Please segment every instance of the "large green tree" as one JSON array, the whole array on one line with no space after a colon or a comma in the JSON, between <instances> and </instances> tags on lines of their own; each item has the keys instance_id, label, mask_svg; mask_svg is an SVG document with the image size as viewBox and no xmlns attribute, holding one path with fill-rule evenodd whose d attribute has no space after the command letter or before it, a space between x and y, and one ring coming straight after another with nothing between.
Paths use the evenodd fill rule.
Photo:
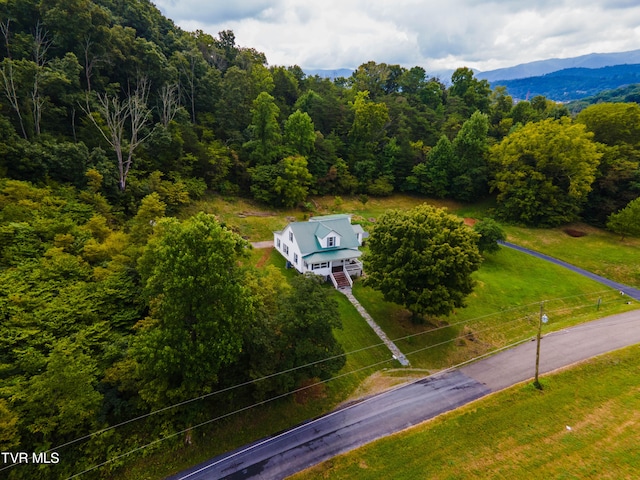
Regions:
<instances>
[{"instance_id":1,"label":"large green tree","mask_svg":"<svg viewBox=\"0 0 640 480\"><path fill-rule=\"evenodd\" d=\"M150 240L139 264L144 288L143 292L150 304L150 315L138 325L138 332L132 348L132 354L138 365L137 373L141 381L140 396L152 405L157 406L210 392L217 381L220 369L234 361L241 351L243 325L251 314L251 305L247 291L242 282L242 273L237 261L244 255L248 244L237 235L218 223L214 216L200 213L182 223L172 218L161 219L156 226L157 232Z\"/></svg>"},{"instance_id":2,"label":"large green tree","mask_svg":"<svg viewBox=\"0 0 640 480\"><path fill-rule=\"evenodd\" d=\"M423 194L440 198L448 196L450 187L449 168L455 163L453 147L447 136L442 135L434 147L430 149L426 155L426 161L417 164L412 170L412 174L407 180L417 191ZM423 151L427 150L422 147Z\"/></svg>"},{"instance_id":3,"label":"large green tree","mask_svg":"<svg viewBox=\"0 0 640 480\"><path fill-rule=\"evenodd\" d=\"M256 199L270 205L292 207L306 199L312 178L307 167L307 159L298 155L286 157L276 164L264 165L259 165L248 170L251 177L251 192Z\"/></svg>"},{"instance_id":4,"label":"large green tree","mask_svg":"<svg viewBox=\"0 0 640 480\"><path fill-rule=\"evenodd\" d=\"M312 378L326 379L341 369L345 363L344 351L332 332L342 326L338 306L330 290L325 287L321 277L310 274L296 276L288 283L281 270L269 265L265 269L255 269L247 271L246 284L252 294L256 307L256 314L251 317L244 332L244 343L240 359L231 369L232 381L238 383L249 378L254 380L254 397L261 399L270 394L282 394Z\"/></svg>"},{"instance_id":5,"label":"large green tree","mask_svg":"<svg viewBox=\"0 0 640 480\"><path fill-rule=\"evenodd\" d=\"M486 156L489 148L487 135L489 127L488 116L476 110L469 119L465 121L453 142L452 147L454 152L453 161L448 167L450 182L449 192L453 198L464 201L470 201L483 197L488 192L487 177L487 165Z\"/></svg>"},{"instance_id":6,"label":"large green tree","mask_svg":"<svg viewBox=\"0 0 640 480\"><path fill-rule=\"evenodd\" d=\"M603 155L592 190L589 195L584 215L587 220L602 225L610 214L619 210L640 194L640 106L635 103L600 103L586 108L575 118L579 122L585 124L587 129L594 134L594 140L603 144Z\"/></svg>"},{"instance_id":7,"label":"large green tree","mask_svg":"<svg viewBox=\"0 0 640 480\"><path fill-rule=\"evenodd\" d=\"M356 97L351 105L354 116L352 125L349 134L350 166L357 175L361 183L366 184L371 182L383 174L379 161L385 145L388 141L386 130L390 119L387 104L369 101L369 91L356 93Z\"/></svg>"},{"instance_id":8,"label":"large green tree","mask_svg":"<svg viewBox=\"0 0 640 480\"><path fill-rule=\"evenodd\" d=\"M307 113L297 110L289 116L284 125L284 135L286 146L294 154L308 156L313 150L316 139L315 128L312 119Z\"/></svg>"},{"instance_id":9,"label":"large green tree","mask_svg":"<svg viewBox=\"0 0 640 480\"><path fill-rule=\"evenodd\" d=\"M465 121L452 143L445 135L441 136L436 145L428 151L425 162L421 162L413 167L412 174L408 179L409 184L422 193L442 198L447 196L464 201L469 201L480 198L486 195L488 190L488 169L487 162L489 121L486 114L475 111L469 120Z\"/></svg>"},{"instance_id":10,"label":"large green tree","mask_svg":"<svg viewBox=\"0 0 640 480\"><path fill-rule=\"evenodd\" d=\"M282 299L278 316L280 325L281 337L280 347L282 360L281 370L307 365L292 375L295 382L314 377L325 379L338 372L345 364L344 350L334 336L333 331L342 327L338 305L323 286L322 278L311 273L301 276L296 276L291 282L293 287L288 295Z\"/></svg>"},{"instance_id":11,"label":"large green tree","mask_svg":"<svg viewBox=\"0 0 640 480\"><path fill-rule=\"evenodd\" d=\"M482 259L477 247L478 235L462 223L461 219L441 209L425 204L408 211L390 211L380 217L368 241L369 251L364 258L364 265L367 276L366 282L383 293L385 299L403 305L409 309L417 321L424 315L448 315L454 308L463 306L465 297L472 292L474 284L471 274L479 268Z\"/></svg>"},{"instance_id":12,"label":"large green tree","mask_svg":"<svg viewBox=\"0 0 640 480\"><path fill-rule=\"evenodd\" d=\"M292 156L284 158L281 162L282 168L281 175L277 177L274 186L274 191L278 196L280 204L286 207L292 207L305 200L308 194L308 188L312 180L312 176L309 172L307 166L307 160L301 156Z\"/></svg>"},{"instance_id":13,"label":"large green tree","mask_svg":"<svg viewBox=\"0 0 640 480\"><path fill-rule=\"evenodd\" d=\"M451 85L449 92L452 97L460 98L463 102L464 106L461 113L468 117L476 110L483 112L487 112L489 108L491 89L488 80L478 80L474 75L473 70L467 67L462 67L455 70L451 78Z\"/></svg>"},{"instance_id":14,"label":"large green tree","mask_svg":"<svg viewBox=\"0 0 640 480\"><path fill-rule=\"evenodd\" d=\"M274 162L279 155L282 138L280 126L278 122L279 109L271 95L266 92L261 92L253 102L252 115L252 122L249 128L251 140L243 146L251 151L251 155L257 164L269 164Z\"/></svg>"},{"instance_id":15,"label":"large green tree","mask_svg":"<svg viewBox=\"0 0 640 480\"><path fill-rule=\"evenodd\" d=\"M592 141L593 135L581 124L574 124L568 117L558 120L549 119L524 125L491 149L490 160L494 173L491 188L497 192L498 206L503 215L512 220L535 226L553 226L576 220L591 189L602 154L596 143Z\"/></svg>"}]
</instances>

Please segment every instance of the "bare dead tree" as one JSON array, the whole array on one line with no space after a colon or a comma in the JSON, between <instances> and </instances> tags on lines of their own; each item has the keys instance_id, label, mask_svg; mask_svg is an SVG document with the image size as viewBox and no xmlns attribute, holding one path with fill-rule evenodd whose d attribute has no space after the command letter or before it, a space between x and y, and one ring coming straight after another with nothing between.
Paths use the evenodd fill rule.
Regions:
<instances>
[{"instance_id":1,"label":"bare dead tree","mask_svg":"<svg viewBox=\"0 0 640 480\"><path fill-rule=\"evenodd\" d=\"M165 129L175 116L179 106L178 85L176 84L165 84L160 91L160 103L161 101L160 110L161 122Z\"/></svg>"},{"instance_id":2,"label":"bare dead tree","mask_svg":"<svg viewBox=\"0 0 640 480\"><path fill-rule=\"evenodd\" d=\"M91 36L87 35L84 40L83 45L83 57L85 78L88 92L92 92L92 85L91 80L93 76L94 69L98 64L103 63L110 64L106 55L96 55L92 52L95 42L91 40Z\"/></svg>"},{"instance_id":3,"label":"bare dead tree","mask_svg":"<svg viewBox=\"0 0 640 480\"><path fill-rule=\"evenodd\" d=\"M195 73L196 61L197 60L195 52L190 52L185 55L185 59L188 63L188 66L182 66L181 70L186 81L186 95L189 99L191 110L191 117L192 123L196 124L195 107L195 89L196 91L195 83L196 77Z\"/></svg>"},{"instance_id":4,"label":"bare dead tree","mask_svg":"<svg viewBox=\"0 0 640 480\"><path fill-rule=\"evenodd\" d=\"M15 83L15 74L12 60L7 58L3 63L2 69L0 71L2 77L4 93L10 104L16 113L20 126L23 138L28 139L23 120L20 108L20 104Z\"/></svg>"},{"instance_id":5,"label":"bare dead tree","mask_svg":"<svg viewBox=\"0 0 640 480\"><path fill-rule=\"evenodd\" d=\"M33 56L36 66L33 83L33 88L31 93L32 101L32 109L35 135L39 136L41 132L40 128L42 113L44 107L45 101L41 94L40 89L42 72L47 62L46 57L47 52L51 44L51 40L48 38L48 34L42 27L39 21L36 25L34 33Z\"/></svg>"},{"instance_id":6,"label":"bare dead tree","mask_svg":"<svg viewBox=\"0 0 640 480\"><path fill-rule=\"evenodd\" d=\"M85 39L83 46L84 60L84 65L85 77L87 85L87 91L91 93L91 79L94 67L96 63L96 58L91 56L90 53L91 47L93 43L88 35Z\"/></svg>"},{"instance_id":7,"label":"bare dead tree","mask_svg":"<svg viewBox=\"0 0 640 480\"><path fill-rule=\"evenodd\" d=\"M85 112L92 121L104 138L113 148L117 158L120 190L124 191L126 187L127 177L133 162L133 153L142 143L148 139L152 132L142 135L142 131L147 124L152 113L147 107L147 101L150 88L147 78L143 78L138 81L134 92L127 92L126 98L122 100L117 96L110 96L106 93L97 95L98 103L97 112L104 121L106 128L102 128L95 116L90 112L88 98Z\"/></svg>"},{"instance_id":8,"label":"bare dead tree","mask_svg":"<svg viewBox=\"0 0 640 480\"><path fill-rule=\"evenodd\" d=\"M9 41L10 31L10 18L9 20L8 18L6 22L0 22L0 32L3 36L6 50L7 54L7 58L11 59L10 45Z\"/></svg>"},{"instance_id":9,"label":"bare dead tree","mask_svg":"<svg viewBox=\"0 0 640 480\"><path fill-rule=\"evenodd\" d=\"M0 23L0 31L3 36L7 51L7 56L2 63L2 68L0 72L3 82L3 88L5 95L14 111L16 112L23 136L23 138L28 139L24 124L22 114L20 108L20 104L16 86L15 83L15 73L13 65L13 61L10 54L10 44L9 40L10 34L10 20L7 20L6 23Z\"/></svg>"}]
</instances>

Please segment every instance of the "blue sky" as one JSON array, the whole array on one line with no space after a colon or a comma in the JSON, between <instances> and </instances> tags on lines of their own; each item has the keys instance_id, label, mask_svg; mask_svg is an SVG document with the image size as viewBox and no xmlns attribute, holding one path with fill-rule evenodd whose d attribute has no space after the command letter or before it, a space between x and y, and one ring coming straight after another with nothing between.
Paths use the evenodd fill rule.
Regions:
<instances>
[{"instance_id":1,"label":"blue sky","mask_svg":"<svg viewBox=\"0 0 640 480\"><path fill-rule=\"evenodd\" d=\"M354 68L370 60L406 66L420 65L430 72L466 66L483 71L551 58L566 58L592 53L616 52L640 49L640 2L636 0L496 0L492 1L474 0L153 0L157 7L177 24L188 31L202 30L213 35L228 28L234 31L237 45L254 48L265 53L270 65L298 65L306 69Z\"/></svg>"}]
</instances>

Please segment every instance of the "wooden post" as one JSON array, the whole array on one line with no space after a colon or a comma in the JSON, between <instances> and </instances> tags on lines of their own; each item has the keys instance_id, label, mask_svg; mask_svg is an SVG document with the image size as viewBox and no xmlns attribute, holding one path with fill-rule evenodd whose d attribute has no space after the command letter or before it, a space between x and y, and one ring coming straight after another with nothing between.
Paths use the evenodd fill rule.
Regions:
<instances>
[{"instance_id":1,"label":"wooden post","mask_svg":"<svg viewBox=\"0 0 640 480\"><path fill-rule=\"evenodd\" d=\"M541 302L540 307L539 322L537 334L536 357L534 386L538 389L542 390L542 386L539 381L539 367L540 349L541 335L542 323L542 319L544 312L544 302Z\"/></svg>"}]
</instances>

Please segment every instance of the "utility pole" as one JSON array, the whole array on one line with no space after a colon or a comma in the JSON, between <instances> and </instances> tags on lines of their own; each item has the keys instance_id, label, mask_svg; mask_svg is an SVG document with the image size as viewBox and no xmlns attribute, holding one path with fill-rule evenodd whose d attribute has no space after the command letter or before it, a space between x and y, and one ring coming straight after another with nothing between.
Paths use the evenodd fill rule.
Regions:
<instances>
[{"instance_id":1,"label":"utility pole","mask_svg":"<svg viewBox=\"0 0 640 480\"><path fill-rule=\"evenodd\" d=\"M544 302L541 302L540 307L539 323L538 328L537 334L536 357L535 372L535 376L534 385L537 389L542 390L542 386L539 381L539 370L540 348L542 325L543 323L547 324L548 318L546 314L544 314Z\"/></svg>"}]
</instances>

